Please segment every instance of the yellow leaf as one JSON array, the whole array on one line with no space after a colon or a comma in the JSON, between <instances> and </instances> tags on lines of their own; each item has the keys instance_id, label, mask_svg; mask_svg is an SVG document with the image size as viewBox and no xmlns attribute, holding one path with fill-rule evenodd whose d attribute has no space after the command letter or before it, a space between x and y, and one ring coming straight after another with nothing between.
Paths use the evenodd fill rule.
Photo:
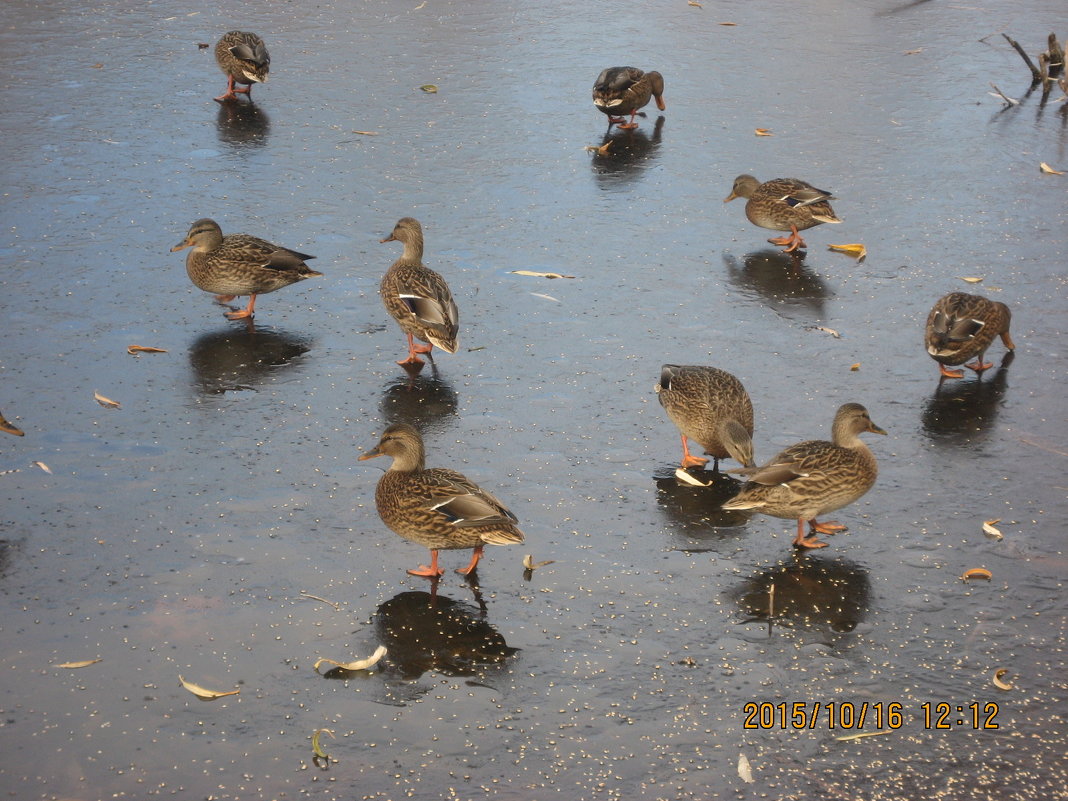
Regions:
<instances>
[{"instance_id":1,"label":"yellow leaf","mask_svg":"<svg viewBox=\"0 0 1068 801\"><path fill-rule=\"evenodd\" d=\"M556 560L547 560L534 563L532 555L527 554L524 558L523 565L526 570L533 570L546 565L552 564Z\"/></svg>"},{"instance_id":2,"label":"yellow leaf","mask_svg":"<svg viewBox=\"0 0 1068 801\"><path fill-rule=\"evenodd\" d=\"M106 408L121 408L121 404L104 396L98 392L94 392L94 397L96 401Z\"/></svg>"},{"instance_id":3,"label":"yellow leaf","mask_svg":"<svg viewBox=\"0 0 1068 801\"><path fill-rule=\"evenodd\" d=\"M992 681L996 687L1002 690L1011 690L1015 687L1010 683L1002 681L1002 677L1009 673L1008 669L1003 668L999 668L994 673Z\"/></svg>"},{"instance_id":4,"label":"yellow leaf","mask_svg":"<svg viewBox=\"0 0 1068 801\"><path fill-rule=\"evenodd\" d=\"M827 246L830 250L847 254L855 258L860 262L864 260L867 254L865 245L858 243L853 244L831 245Z\"/></svg>"},{"instance_id":5,"label":"yellow leaf","mask_svg":"<svg viewBox=\"0 0 1068 801\"><path fill-rule=\"evenodd\" d=\"M178 677L182 687L183 687L198 697L204 700L212 700L223 697L239 694L240 690L226 691L221 692L209 690L191 682L187 682L180 674Z\"/></svg>"},{"instance_id":6,"label":"yellow leaf","mask_svg":"<svg viewBox=\"0 0 1068 801\"><path fill-rule=\"evenodd\" d=\"M334 665L342 670L353 671L368 669L376 664L387 653L387 649L383 646L378 646L375 651L370 657L345 663L339 662L326 658L319 658L312 667L317 672L320 665L325 662Z\"/></svg>"},{"instance_id":7,"label":"yellow leaf","mask_svg":"<svg viewBox=\"0 0 1068 801\"><path fill-rule=\"evenodd\" d=\"M859 363L854 363L850 368L851 371L859 371L861 364Z\"/></svg>"},{"instance_id":8,"label":"yellow leaf","mask_svg":"<svg viewBox=\"0 0 1068 801\"><path fill-rule=\"evenodd\" d=\"M16 426L9 422L0 412L0 431L16 436L24 436L24 432Z\"/></svg>"},{"instance_id":9,"label":"yellow leaf","mask_svg":"<svg viewBox=\"0 0 1068 801\"><path fill-rule=\"evenodd\" d=\"M774 135L769 129L763 128L758 128L753 131L756 136L772 136Z\"/></svg>"},{"instance_id":10,"label":"yellow leaf","mask_svg":"<svg viewBox=\"0 0 1068 801\"><path fill-rule=\"evenodd\" d=\"M550 279L565 278L573 279L576 276L564 275L552 272L540 272L525 270L515 270L511 273L518 275L536 277L541 277Z\"/></svg>"},{"instance_id":11,"label":"yellow leaf","mask_svg":"<svg viewBox=\"0 0 1068 801\"><path fill-rule=\"evenodd\" d=\"M40 461L35 461L31 463L38 467L43 471L51 475L52 471L44 462Z\"/></svg>"},{"instance_id":12,"label":"yellow leaf","mask_svg":"<svg viewBox=\"0 0 1068 801\"><path fill-rule=\"evenodd\" d=\"M734 22L724 21L726 22L719 22L718 24L722 26L735 26L738 24Z\"/></svg>"},{"instance_id":13,"label":"yellow leaf","mask_svg":"<svg viewBox=\"0 0 1068 801\"><path fill-rule=\"evenodd\" d=\"M100 658L57 664L53 667L67 669L77 669L86 667L104 661Z\"/></svg>"},{"instance_id":14,"label":"yellow leaf","mask_svg":"<svg viewBox=\"0 0 1068 801\"><path fill-rule=\"evenodd\" d=\"M168 351L158 348L148 346L130 345L127 349L128 354L133 355L137 353L167 353Z\"/></svg>"},{"instance_id":15,"label":"yellow leaf","mask_svg":"<svg viewBox=\"0 0 1068 801\"><path fill-rule=\"evenodd\" d=\"M433 84L420 85L419 89L427 93L438 93L438 87Z\"/></svg>"},{"instance_id":16,"label":"yellow leaf","mask_svg":"<svg viewBox=\"0 0 1068 801\"><path fill-rule=\"evenodd\" d=\"M974 579L983 579L988 581L992 579L992 573L988 570L984 568L973 568L965 571L961 576L962 580L967 581Z\"/></svg>"},{"instance_id":17,"label":"yellow leaf","mask_svg":"<svg viewBox=\"0 0 1068 801\"><path fill-rule=\"evenodd\" d=\"M975 284L976 283L981 283L984 279L981 277L966 277L962 276L961 279L966 282Z\"/></svg>"},{"instance_id":18,"label":"yellow leaf","mask_svg":"<svg viewBox=\"0 0 1068 801\"><path fill-rule=\"evenodd\" d=\"M320 759L328 759L328 754L322 750L320 743L320 737L323 733L327 734L332 738L334 738L334 734L332 730L327 729L317 729L312 736L312 744L314 755Z\"/></svg>"},{"instance_id":19,"label":"yellow leaf","mask_svg":"<svg viewBox=\"0 0 1068 801\"><path fill-rule=\"evenodd\" d=\"M1057 170L1051 167L1047 163L1044 162L1040 163L1040 171L1047 174L1064 175L1066 172Z\"/></svg>"},{"instance_id":20,"label":"yellow leaf","mask_svg":"<svg viewBox=\"0 0 1068 801\"><path fill-rule=\"evenodd\" d=\"M697 0L688 0L688 5L691 6L695 7L702 8L702 7L701 3L697 2L695 1Z\"/></svg>"}]
</instances>

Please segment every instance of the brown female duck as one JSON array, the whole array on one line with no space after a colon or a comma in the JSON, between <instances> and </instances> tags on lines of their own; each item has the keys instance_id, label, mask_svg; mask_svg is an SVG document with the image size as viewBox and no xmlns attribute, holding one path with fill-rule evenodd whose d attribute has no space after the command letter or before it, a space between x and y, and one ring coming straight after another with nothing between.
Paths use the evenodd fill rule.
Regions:
<instances>
[{"instance_id":1,"label":"brown female duck","mask_svg":"<svg viewBox=\"0 0 1068 801\"><path fill-rule=\"evenodd\" d=\"M633 67L611 67L602 71L595 82L592 93L594 105L609 117L609 125L618 124L620 129L630 130L637 127L634 118L638 111L650 102L650 98L655 98L657 107L661 110L665 110L666 106L663 99L664 83L662 75L657 71L645 72ZM626 124L623 119L626 114L630 114L630 121Z\"/></svg>"},{"instance_id":2,"label":"brown female duck","mask_svg":"<svg viewBox=\"0 0 1068 801\"><path fill-rule=\"evenodd\" d=\"M360 461L383 455L392 456L392 464L379 481L375 492L376 508L383 522L397 534L431 549L431 563L406 572L435 579L445 572L438 566L438 550L474 548L468 567L456 571L466 576L475 570L486 544L503 545L522 543L525 535L516 527L517 519L502 503L458 472L444 468L426 468L423 441L418 431L408 424L395 424L387 428L376 446L359 457Z\"/></svg>"},{"instance_id":3,"label":"brown female duck","mask_svg":"<svg viewBox=\"0 0 1068 801\"><path fill-rule=\"evenodd\" d=\"M1010 335L1011 312L1005 304L976 295L954 292L944 296L936 302L928 317L925 330L925 343L928 354L940 364L940 372L943 377L956 378L963 377L963 370L947 370L946 365L962 365L979 373L994 365L983 361L983 355L996 337L1000 336L1005 347L1012 352L1015 347ZM975 362L963 364L974 357Z\"/></svg>"},{"instance_id":4,"label":"brown female duck","mask_svg":"<svg viewBox=\"0 0 1068 801\"><path fill-rule=\"evenodd\" d=\"M731 192L723 201L728 202L739 197L748 199L745 208L746 217L754 224L767 229L791 232L789 237L771 238L767 242L785 247L785 252L792 252L807 246L798 232L823 223L841 223L828 201L834 198L827 192L816 188L804 181L792 178L780 178L761 183L751 175L743 174L736 178Z\"/></svg>"},{"instance_id":5,"label":"brown female duck","mask_svg":"<svg viewBox=\"0 0 1068 801\"><path fill-rule=\"evenodd\" d=\"M717 368L702 366L682 366L666 364L662 366L660 381L655 387L660 403L680 432L683 450L682 468L705 465L708 459L691 455L688 449L687 438L694 440L714 459L714 470L718 470L718 461L723 458L732 457L746 467L753 467L753 410L750 398L741 382L733 375Z\"/></svg>"},{"instance_id":6,"label":"brown female duck","mask_svg":"<svg viewBox=\"0 0 1068 801\"><path fill-rule=\"evenodd\" d=\"M456 352L458 345L458 310L448 286L442 276L422 263L424 245L421 224L413 218L405 217L398 221L392 233L380 242L401 241L404 247L401 257L387 270L380 284L380 294L386 308L407 335L409 352L407 358L396 362L401 365L423 365L418 354L427 354L429 358L434 345L451 354ZM414 337L430 344L416 346Z\"/></svg>"},{"instance_id":7,"label":"brown female duck","mask_svg":"<svg viewBox=\"0 0 1068 801\"><path fill-rule=\"evenodd\" d=\"M847 527L832 521L820 523L815 518L851 504L874 486L878 471L875 456L858 435L865 432L881 434L887 433L872 422L866 409L861 404L847 403L839 408L834 419L832 441L814 440L801 442L788 448L761 467L734 471L749 477L739 493L721 507L730 510L754 509L771 516L797 520L797 533L792 545L804 548L821 548L828 544L815 538L817 533L832 534ZM811 536L805 537L806 520L811 528Z\"/></svg>"},{"instance_id":8,"label":"brown female duck","mask_svg":"<svg viewBox=\"0 0 1068 801\"><path fill-rule=\"evenodd\" d=\"M226 303L238 296L249 296L249 303L245 309L225 313L229 319L252 318L257 295L271 292L308 278L323 275L304 264L313 256L288 249L246 234L233 234L224 237L220 227L214 220L204 218L193 223L185 240L171 248L171 252L192 248L186 259L187 274L198 288L215 294L219 302Z\"/></svg>"},{"instance_id":9,"label":"brown female duck","mask_svg":"<svg viewBox=\"0 0 1068 801\"><path fill-rule=\"evenodd\" d=\"M237 93L247 94L251 100L251 84L267 81L270 67L270 55L263 40L255 33L239 31L230 31L223 35L215 47L215 55L217 63L228 79L227 91L222 95L213 99L220 102L230 99L235 99ZM246 88L235 88L235 84L243 84Z\"/></svg>"}]
</instances>

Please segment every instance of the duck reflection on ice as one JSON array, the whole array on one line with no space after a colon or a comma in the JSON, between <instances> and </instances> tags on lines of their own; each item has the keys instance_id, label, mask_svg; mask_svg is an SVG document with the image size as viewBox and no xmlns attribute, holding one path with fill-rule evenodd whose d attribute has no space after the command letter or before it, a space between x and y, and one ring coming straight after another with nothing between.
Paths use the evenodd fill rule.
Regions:
<instances>
[{"instance_id":1,"label":"duck reflection on ice","mask_svg":"<svg viewBox=\"0 0 1068 801\"><path fill-rule=\"evenodd\" d=\"M689 538L707 538L710 534L720 538L733 538L739 536L737 529L745 524L753 515L752 511L723 510L721 505L736 494L741 488L741 482L724 473L691 467L686 471L693 479L708 486L698 486L687 483L677 478L674 467L657 472L654 476L657 503L674 525ZM700 548L684 547L687 552L700 551Z\"/></svg>"},{"instance_id":2,"label":"duck reflection on ice","mask_svg":"<svg viewBox=\"0 0 1068 801\"><path fill-rule=\"evenodd\" d=\"M403 422L415 426L422 434L441 429L448 418L456 415L458 408L458 398L450 383L440 377L436 367L432 365L430 375L422 375L417 371L413 373L406 370L406 375L393 377L386 384L380 403L381 416L390 425Z\"/></svg>"},{"instance_id":3,"label":"duck reflection on ice","mask_svg":"<svg viewBox=\"0 0 1068 801\"><path fill-rule=\"evenodd\" d=\"M797 554L793 560L761 571L745 580L732 591L736 604L748 620L758 620L804 630L822 630L826 628L836 632L850 632L868 615L870 599L870 583L867 570L848 560L839 558L830 562L808 555Z\"/></svg>"},{"instance_id":4,"label":"duck reflection on ice","mask_svg":"<svg viewBox=\"0 0 1068 801\"><path fill-rule=\"evenodd\" d=\"M651 137L641 129L627 130L615 130L610 126L603 138L601 146L611 143L605 151L595 153L591 162L598 188L609 189L639 177L645 169L655 163L661 143L665 116L659 116L655 124Z\"/></svg>"},{"instance_id":5,"label":"duck reflection on ice","mask_svg":"<svg viewBox=\"0 0 1068 801\"><path fill-rule=\"evenodd\" d=\"M429 670L451 676L481 675L490 669L500 669L519 649L508 646L504 638L486 619L488 610L479 590L472 585L477 606L437 594L435 581L434 591L409 591L401 593L380 605L373 617L379 642L388 648L388 667L411 681Z\"/></svg>"},{"instance_id":6,"label":"duck reflection on ice","mask_svg":"<svg viewBox=\"0 0 1068 801\"><path fill-rule=\"evenodd\" d=\"M1007 351L998 367L968 379L942 379L925 405L922 415L922 425L925 435L935 443L964 444L982 439L992 430L1007 387L1008 368L1014 358L1014 351ZM992 372L994 377L982 380Z\"/></svg>"},{"instance_id":7,"label":"duck reflection on ice","mask_svg":"<svg viewBox=\"0 0 1068 801\"><path fill-rule=\"evenodd\" d=\"M220 142L233 146L250 146L261 147L266 143L270 128L270 117L257 105L251 101L234 100L220 101L216 119L217 135Z\"/></svg>"},{"instance_id":8,"label":"duck reflection on ice","mask_svg":"<svg viewBox=\"0 0 1068 801\"><path fill-rule=\"evenodd\" d=\"M729 282L746 296L759 300L777 312L783 312L796 309L820 318L824 316L824 303L835 295L824 280L804 264L797 251L788 253L775 249L763 249L745 254L741 262L732 254L723 254Z\"/></svg>"},{"instance_id":9,"label":"duck reflection on ice","mask_svg":"<svg viewBox=\"0 0 1068 801\"><path fill-rule=\"evenodd\" d=\"M202 335L195 340L189 351L189 360L196 388L201 394L212 395L251 389L264 382L281 369L295 364L312 346L312 339L269 328L257 328L250 319L245 326L232 326Z\"/></svg>"}]
</instances>

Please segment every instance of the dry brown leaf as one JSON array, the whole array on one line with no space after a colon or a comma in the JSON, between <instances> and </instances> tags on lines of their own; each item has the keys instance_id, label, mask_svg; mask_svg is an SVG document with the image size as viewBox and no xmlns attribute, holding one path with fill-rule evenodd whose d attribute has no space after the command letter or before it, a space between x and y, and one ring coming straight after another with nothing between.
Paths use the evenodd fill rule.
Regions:
<instances>
[{"instance_id":1,"label":"dry brown leaf","mask_svg":"<svg viewBox=\"0 0 1068 801\"><path fill-rule=\"evenodd\" d=\"M561 274L553 272L541 272L526 270L515 270L511 273L518 275L536 277L541 277L551 279L565 278L574 280L575 276Z\"/></svg>"},{"instance_id":2,"label":"dry brown leaf","mask_svg":"<svg viewBox=\"0 0 1068 801\"><path fill-rule=\"evenodd\" d=\"M867 254L865 245L858 243L851 243L853 244L829 245L828 249L833 251L845 253L855 258L860 262L864 260Z\"/></svg>"},{"instance_id":3,"label":"dry brown leaf","mask_svg":"<svg viewBox=\"0 0 1068 801\"><path fill-rule=\"evenodd\" d=\"M1014 685L1010 683L1002 681L1002 677L1009 673L1008 669L1000 668L995 671L992 681L994 685L999 689L1007 691L1013 689Z\"/></svg>"},{"instance_id":4,"label":"dry brown leaf","mask_svg":"<svg viewBox=\"0 0 1068 801\"><path fill-rule=\"evenodd\" d=\"M835 330L828 327L822 326L813 326L814 329L831 335L835 338L841 338L840 333Z\"/></svg>"},{"instance_id":5,"label":"dry brown leaf","mask_svg":"<svg viewBox=\"0 0 1068 801\"><path fill-rule=\"evenodd\" d=\"M764 128L756 128L753 133L757 136L764 136L766 137L775 135L768 129Z\"/></svg>"},{"instance_id":6,"label":"dry brown leaf","mask_svg":"<svg viewBox=\"0 0 1068 801\"><path fill-rule=\"evenodd\" d=\"M352 130L351 133L362 135L373 136L377 136L379 132L372 131Z\"/></svg>"},{"instance_id":7,"label":"dry brown leaf","mask_svg":"<svg viewBox=\"0 0 1068 801\"><path fill-rule=\"evenodd\" d=\"M33 461L32 464L38 467L43 471L51 475L52 471L44 462L40 461Z\"/></svg>"},{"instance_id":8,"label":"dry brown leaf","mask_svg":"<svg viewBox=\"0 0 1068 801\"><path fill-rule=\"evenodd\" d=\"M703 7L700 2L698 2L695 0L688 0L688 5L691 6L701 8Z\"/></svg>"},{"instance_id":9,"label":"dry brown leaf","mask_svg":"<svg viewBox=\"0 0 1068 801\"><path fill-rule=\"evenodd\" d=\"M912 55L921 53L924 49L923 46L915 49L904 51L904 55Z\"/></svg>"},{"instance_id":10,"label":"dry brown leaf","mask_svg":"<svg viewBox=\"0 0 1068 801\"><path fill-rule=\"evenodd\" d=\"M554 563L556 560L547 560L534 563L532 555L528 554L523 558L523 565L526 570L532 570Z\"/></svg>"},{"instance_id":11,"label":"dry brown leaf","mask_svg":"<svg viewBox=\"0 0 1068 801\"><path fill-rule=\"evenodd\" d=\"M387 653L387 649L383 646L378 646L375 651L370 657L345 663L339 662L326 658L320 658L313 664L313 669L317 672L320 665L325 662L333 665L344 670L353 671L368 669L376 664Z\"/></svg>"},{"instance_id":12,"label":"dry brown leaf","mask_svg":"<svg viewBox=\"0 0 1068 801\"><path fill-rule=\"evenodd\" d=\"M96 63L92 65L91 64L91 68L96 69L101 69L105 66L104 65L103 63Z\"/></svg>"},{"instance_id":13,"label":"dry brown leaf","mask_svg":"<svg viewBox=\"0 0 1068 801\"><path fill-rule=\"evenodd\" d=\"M169 351L162 349L149 346L130 345L127 349L128 354L133 355L137 353L166 353Z\"/></svg>"},{"instance_id":14,"label":"dry brown leaf","mask_svg":"<svg viewBox=\"0 0 1068 801\"><path fill-rule=\"evenodd\" d=\"M992 573L988 570L984 568L972 568L967 570L962 574L961 579L967 582L972 579L992 580Z\"/></svg>"},{"instance_id":15,"label":"dry brown leaf","mask_svg":"<svg viewBox=\"0 0 1068 801\"><path fill-rule=\"evenodd\" d=\"M859 371L860 367L861 367L861 363L854 363L850 368L851 371Z\"/></svg>"},{"instance_id":16,"label":"dry brown leaf","mask_svg":"<svg viewBox=\"0 0 1068 801\"><path fill-rule=\"evenodd\" d=\"M718 24L722 26L737 26L737 23L733 22L726 21L724 22L719 22Z\"/></svg>"},{"instance_id":17,"label":"dry brown leaf","mask_svg":"<svg viewBox=\"0 0 1068 801\"><path fill-rule=\"evenodd\" d=\"M212 700L223 697L239 694L240 690L226 691L221 692L209 690L191 682L187 682L181 675L178 676L181 686L183 687L198 697L204 700Z\"/></svg>"},{"instance_id":18,"label":"dry brown leaf","mask_svg":"<svg viewBox=\"0 0 1068 801\"><path fill-rule=\"evenodd\" d=\"M100 658L86 660L62 663L53 666L57 668L68 669L77 669L86 667L104 661Z\"/></svg>"},{"instance_id":19,"label":"dry brown leaf","mask_svg":"<svg viewBox=\"0 0 1068 801\"><path fill-rule=\"evenodd\" d=\"M0 431L16 436L25 436L24 432L16 426L9 422L0 412Z\"/></svg>"},{"instance_id":20,"label":"dry brown leaf","mask_svg":"<svg viewBox=\"0 0 1068 801\"><path fill-rule=\"evenodd\" d=\"M984 521L982 527L985 534L990 537L997 540L1002 540L1003 536L999 529L996 528L994 524L999 523L1001 518Z\"/></svg>"},{"instance_id":21,"label":"dry brown leaf","mask_svg":"<svg viewBox=\"0 0 1068 801\"><path fill-rule=\"evenodd\" d=\"M984 279L981 277L969 277L961 276L960 279L968 283L974 283L972 284L981 283Z\"/></svg>"},{"instance_id":22,"label":"dry brown leaf","mask_svg":"<svg viewBox=\"0 0 1068 801\"><path fill-rule=\"evenodd\" d=\"M107 408L121 408L121 404L104 396L98 392L94 392L94 399L103 406Z\"/></svg>"},{"instance_id":23,"label":"dry brown leaf","mask_svg":"<svg viewBox=\"0 0 1068 801\"><path fill-rule=\"evenodd\" d=\"M210 47L210 43L200 42L202 43L198 43L198 49L202 50L207 48Z\"/></svg>"},{"instance_id":24,"label":"dry brown leaf","mask_svg":"<svg viewBox=\"0 0 1068 801\"><path fill-rule=\"evenodd\" d=\"M1040 162L1040 168L1041 172L1048 174L1060 175L1064 175L1066 172L1057 170L1051 167L1045 162Z\"/></svg>"}]
</instances>

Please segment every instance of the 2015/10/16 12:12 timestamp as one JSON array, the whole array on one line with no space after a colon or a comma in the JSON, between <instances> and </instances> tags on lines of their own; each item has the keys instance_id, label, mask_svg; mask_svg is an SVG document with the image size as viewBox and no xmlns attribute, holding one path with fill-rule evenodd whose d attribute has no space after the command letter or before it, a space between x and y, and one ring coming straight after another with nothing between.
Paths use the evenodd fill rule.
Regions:
<instances>
[{"instance_id":1,"label":"2015/10/16 12:12 timestamp","mask_svg":"<svg viewBox=\"0 0 1068 801\"><path fill-rule=\"evenodd\" d=\"M821 722L828 730L841 729L858 731L866 728L877 731L899 729L905 724L905 707L901 702L749 702L743 705L743 729L815 729ZM957 728L969 728L977 730L995 730L1000 727L996 721L999 710L998 703L973 701L967 704L951 704L947 702L924 702L918 705L922 716L924 729L945 730Z\"/></svg>"}]
</instances>

